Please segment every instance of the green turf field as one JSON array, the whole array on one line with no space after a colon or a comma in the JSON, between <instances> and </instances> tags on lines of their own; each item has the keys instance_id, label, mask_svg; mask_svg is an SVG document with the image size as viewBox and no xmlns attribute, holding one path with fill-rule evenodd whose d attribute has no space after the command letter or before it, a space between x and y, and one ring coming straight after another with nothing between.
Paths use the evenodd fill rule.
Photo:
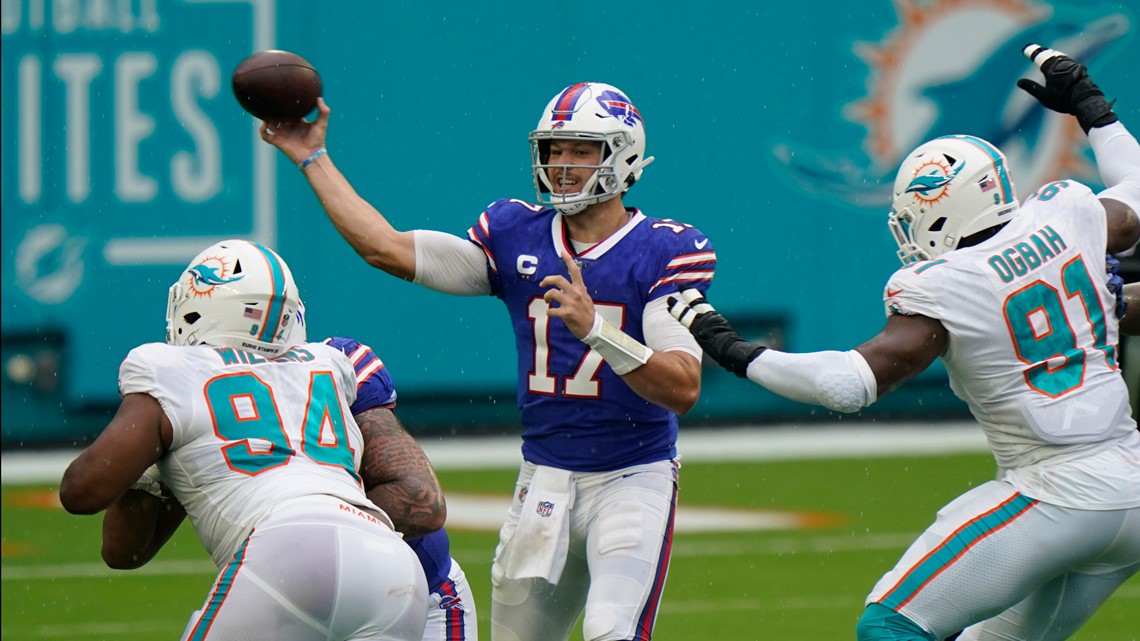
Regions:
<instances>
[{"instance_id":1,"label":"green turf field","mask_svg":"<svg viewBox=\"0 0 1140 641\"><path fill-rule=\"evenodd\" d=\"M681 505L807 512L821 516L813 529L746 532L677 533L671 568L654 638L658 641L719 639L824 641L850 639L867 591L946 501L993 474L988 453L944 457L737 463L692 462L682 468ZM3 639L112 639L124 641L178 638L189 615L202 602L215 574L212 566L187 523L151 564L134 572L111 572L99 560L100 517L72 517L53 505L54 487L6 486L3 490ZM1140 636L1140 576L1127 583L1075 638L1081 641L1136 641ZM452 528L453 554L462 564L476 593L482 639L489 641L489 564L497 534ZM444 489L502 497L512 492L515 469L472 472L440 471Z\"/></svg>"}]
</instances>

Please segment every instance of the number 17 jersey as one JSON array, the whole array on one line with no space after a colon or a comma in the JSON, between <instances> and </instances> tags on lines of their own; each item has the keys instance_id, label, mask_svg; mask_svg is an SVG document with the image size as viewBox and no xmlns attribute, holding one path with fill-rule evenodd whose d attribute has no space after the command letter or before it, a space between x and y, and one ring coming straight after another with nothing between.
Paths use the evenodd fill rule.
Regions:
<instances>
[{"instance_id":1,"label":"number 17 jersey","mask_svg":"<svg viewBox=\"0 0 1140 641\"><path fill-rule=\"evenodd\" d=\"M505 303L513 326L518 357L518 401L523 421L523 457L533 463L584 472L607 471L676 457L677 419L672 412L639 396L604 361L601 356L574 336L561 319L549 317L543 279L553 274L568 275L561 255L573 255L581 270L581 277L599 315L644 345L643 316L647 304L676 292L680 283L706 291L713 277L717 258L708 238L694 227L668 219L655 219L631 209L625 226L594 246L575 251L560 212L515 200L500 200L491 204L467 236L486 253L491 292Z\"/></svg>"}]
</instances>

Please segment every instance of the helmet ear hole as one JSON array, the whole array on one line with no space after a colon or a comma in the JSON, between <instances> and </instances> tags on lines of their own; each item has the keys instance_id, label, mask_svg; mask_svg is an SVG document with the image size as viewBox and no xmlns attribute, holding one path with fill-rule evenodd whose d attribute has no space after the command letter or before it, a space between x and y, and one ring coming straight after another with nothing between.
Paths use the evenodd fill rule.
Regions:
<instances>
[{"instance_id":1,"label":"helmet ear hole","mask_svg":"<svg viewBox=\"0 0 1140 641\"><path fill-rule=\"evenodd\" d=\"M626 178L624 188L627 189L635 183L637 179L636 173L632 169L636 166L639 159L639 155L634 155L629 158L627 163L631 170Z\"/></svg>"}]
</instances>

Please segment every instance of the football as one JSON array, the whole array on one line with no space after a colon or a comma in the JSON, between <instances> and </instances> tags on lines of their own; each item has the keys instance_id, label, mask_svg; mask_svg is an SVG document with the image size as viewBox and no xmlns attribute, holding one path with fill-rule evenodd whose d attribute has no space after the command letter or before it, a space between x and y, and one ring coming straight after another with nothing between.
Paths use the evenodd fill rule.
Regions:
<instances>
[{"instance_id":1,"label":"football","mask_svg":"<svg viewBox=\"0 0 1140 641\"><path fill-rule=\"evenodd\" d=\"M275 122L304 118L316 108L316 101L322 94L322 81L314 67L303 58L291 52L280 50L265 50L249 56L238 65L232 75L232 89L237 100L244 110L261 120Z\"/></svg>"}]
</instances>

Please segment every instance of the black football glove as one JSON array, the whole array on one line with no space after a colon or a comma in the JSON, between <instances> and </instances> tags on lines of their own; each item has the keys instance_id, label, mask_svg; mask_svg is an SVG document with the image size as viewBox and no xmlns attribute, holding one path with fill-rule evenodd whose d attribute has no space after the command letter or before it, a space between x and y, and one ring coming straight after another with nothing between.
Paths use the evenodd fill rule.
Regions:
<instances>
[{"instance_id":1,"label":"black football glove","mask_svg":"<svg viewBox=\"0 0 1140 641\"><path fill-rule=\"evenodd\" d=\"M766 347L747 342L736 332L722 315L716 312L697 289L681 285L678 289L679 296L671 296L667 298L668 309L671 315L685 326L695 338L705 353L727 370L742 378L747 377L747 367Z\"/></svg>"},{"instance_id":2,"label":"black football glove","mask_svg":"<svg viewBox=\"0 0 1140 641\"><path fill-rule=\"evenodd\" d=\"M1039 67L1045 79L1045 86L1027 78L1017 80L1017 86L1036 98L1046 108L1061 113L1075 115L1086 135L1091 128L1104 126L1119 120L1112 109L1112 103L1107 102L1102 91L1090 78L1084 65L1077 62L1063 53L1034 44L1028 44L1022 52Z\"/></svg>"}]
</instances>

